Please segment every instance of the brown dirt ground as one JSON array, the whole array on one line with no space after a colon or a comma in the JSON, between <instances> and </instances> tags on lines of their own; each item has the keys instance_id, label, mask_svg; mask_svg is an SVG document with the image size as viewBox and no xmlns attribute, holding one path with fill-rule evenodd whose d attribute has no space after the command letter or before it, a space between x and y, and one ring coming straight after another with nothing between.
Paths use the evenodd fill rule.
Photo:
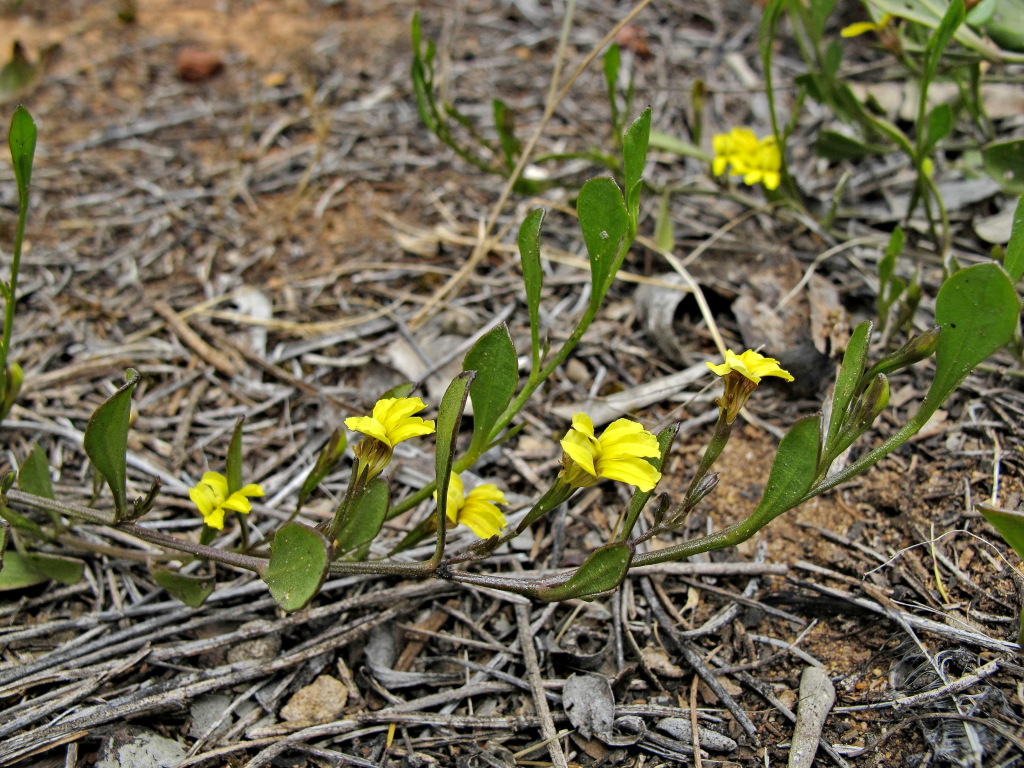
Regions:
<instances>
[{"instance_id":1,"label":"brown dirt ground","mask_svg":"<svg viewBox=\"0 0 1024 768\"><path fill-rule=\"evenodd\" d=\"M22 99L40 125L33 207L15 338L16 357L26 369L26 390L3 430L5 471L38 439L56 468L58 493L86 502L89 472L73 437L128 364L143 371L130 450L179 481L166 488L156 520L166 532L194 536L196 521L184 491L206 468L221 468L233 419L247 412L247 467L273 497L304 467L329 430L405 377L399 341L412 336L429 352L463 339L521 298L514 259L496 248L440 313L421 325L413 316L466 260L476 229L501 187L438 145L419 123L407 80L409 17L421 9L427 34L441 40L457 101L473 118L487 119L490 98L501 93L532 128L539 116L560 22L532 3L379 2L139 0L134 23L117 21L118 2L24 0L0 4L0 52L19 39L33 58L55 43L60 52ZM1013 557L972 508L992 495L996 466L1002 503L1019 506L1022 490L1021 391L1007 356L967 382L938 423L865 476L780 518L756 538L709 559L784 563L789 574L761 578L749 603L717 632L694 641L701 654L750 671L775 700L793 709L805 660L751 636L793 642L823 664L838 692L823 735L855 766L955 764L958 722L949 697L907 713L860 707L886 699L902 663L917 652L905 626L812 586L842 590L999 641L1013 641L1020 604ZM220 569L225 600L188 612L118 654L54 661L53 672L0 686L0 707L32 719L0 739L0 765L91 765L131 724L195 747L194 765L512 765L547 765L533 701L528 691L497 689L454 701L444 715L517 720L426 726L442 705L424 705L417 720L401 721L393 745L381 707L447 689L424 678L407 690L370 670L365 635L262 677L189 689L229 663L280 659L337 629L324 617L290 625L239 572ZM755 62L757 9L728 2L691 8L670 2L640 18L654 56L631 60L639 101L654 103L657 129L681 134L691 80L702 76L712 90L707 133L764 116L736 73ZM102 640L141 623L165 598L127 538L81 525L88 579L81 587L39 586L1 596L0 673L69 653L86 625ZM566 369L524 415L527 425L518 443L481 470L523 495L555 470L547 445L566 428L548 409L582 400L596 384L604 395L676 369L679 362L659 358L631 308L632 283L618 283L609 307ZM515 607L486 593L448 589L346 611L338 621L386 620L408 656L389 662L402 671L469 674L458 662L487 663L516 637ZM969 689L960 706L1003 730L987 747L985 765L1014 765L1021 757L1021 671L1010 652L918 632L930 654L946 654L950 679L995 658L1001 671ZM728 301L745 287L728 284L726 264L752 269L766 253L787 252L807 264L824 246L790 222L759 215L706 253L708 291L724 297L719 320L731 344L742 344ZM688 524L685 536L740 520L756 506L778 439L758 425L741 423L719 464L722 485ZM628 635L657 654L666 642L636 578L615 597L530 611L545 650L572 624L599 638ZM766 698L723 673L723 681L757 726L757 739L746 736L706 685L697 690L702 715L742 743L734 752L703 759L706 766L782 765L793 727ZM669 666L653 667L610 643L596 668L614 680L618 706L687 708L694 672L668 643ZM495 567L546 568L552 543L562 541L562 563L578 562L612 525L623 496L605 487L570 511L565 530L542 523L531 547ZM600 76L592 72L570 94L542 141L542 151L578 150L608 142ZM742 576L688 581L666 574L652 579L685 630L699 626L727 605L748 583ZM348 704L332 718L357 722L335 738L280 721L281 708L295 693L329 672L349 687ZM562 739L572 765L649 766L685 764L679 754L637 746L614 749L575 734ZM696 197L681 202L675 225L682 254L743 210L723 199ZM584 275L577 268L557 266L544 295L553 337L568 333ZM151 308L156 299L171 305L242 374L229 379L192 352ZM581 7L569 57L575 62L625 11L611 0ZM753 398L750 410L780 428L815 409L817 396L789 400L768 388ZM225 69L209 80L190 84L175 77L177 55L190 46L220 55ZM697 426L671 456L664 490L680 492L709 431ZM870 286L855 263L828 272L855 319L870 305ZM708 330L693 317L677 317L689 364L714 353ZM541 671L555 693L583 661L544 651ZM9 247L15 211L11 174L0 171L0 244ZM554 211L544 234L551 244L580 253L571 218ZM357 579L338 582L314 602L315 609L383 587ZM956 214L958 241L972 256L986 252L963 224L991 210L986 200ZM707 401L678 408L656 403L642 418L661 425L700 414ZM513 198L498 223L513 228L529 207L568 201L557 188L540 202ZM311 522L329 515L345 477L339 473L305 512ZM650 174L659 180L702 177L698 167L661 158ZM668 271L656 255L636 247L625 270L644 276ZM270 652L216 639L263 620L249 637L277 639ZM59 729L98 703L118 713L67 733ZM273 308L273 319L257 324L243 292L259 292ZM224 721L201 739L195 729L204 700ZM921 393L924 373L897 377L893 391ZM430 468L429 458L413 453L399 463L411 477ZM524 310L507 320L518 344L528 337ZM212 649L176 657L172 649L205 638ZM899 402L881 432L901 423L914 405ZM398 629L415 623L449 635L428 638ZM505 660L497 669L525 679L523 665ZM568 184L595 171L585 164L567 171ZM135 468L131 488L143 492L149 476ZM287 516L292 501L285 499L264 523ZM930 751L944 731L953 733L944 753ZM484 638L490 651L459 643Z\"/></svg>"}]
</instances>

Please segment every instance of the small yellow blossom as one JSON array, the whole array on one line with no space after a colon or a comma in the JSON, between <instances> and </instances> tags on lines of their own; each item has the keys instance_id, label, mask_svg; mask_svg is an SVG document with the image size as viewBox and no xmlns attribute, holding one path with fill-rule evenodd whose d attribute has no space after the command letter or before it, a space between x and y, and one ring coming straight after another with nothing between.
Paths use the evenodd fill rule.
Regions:
<instances>
[{"instance_id":1,"label":"small yellow blossom","mask_svg":"<svg viewBox=\"0 0 1024 768\"><path fill-rule=\"evenodd\" d=\"M595 436L592 420L585 414L579 413L573 415L572 427L560 443L563 450L562 479L572 487L586 487L595 485L602 477L637 486L642 492L652 491L662 475L646 458L657 458L660 454L657 438L635 421L620 419L610 424L599 438Z\"/></svg>"},{"instance_id":2,"label":"small yellow blossom","mask_svg":"<svg viewBox=\"0 0 1024 768\"><path fill-rule=\"evenodd\" d=\"M731 350L727 350L725 363L718 365L708 362L707 366L717 375L723 377L725 390L722 397L717 400L721 413L725 415L727 423L732 423L753 391L765 376L775 376L790 382L794 380L793 376L779 366L778 360L766 357L752 350L747 350L738 356Z\"/></svg>"},{"instance_id":3,"label":"small yellow blossom","mask_svg":"<svg viewBox=\"0 0 1024 768\"><path fill-rule=\"evenodd\" d=\"M742 176L745 184L750 185L763 183L767 189L775 190L780 184L781 153L773 135L758 139L750 129L737 127L725 134L718 134L713 139L714 156L712 170L715 175L722 175L727 171L733 175Z\"/></svg>"},{"instance_id":4,"label":"small yellow blossom","mask_svg":"<svg viewBox=\"0 0 1024 768\"><path fill-rule=\"evenodd\" d=\"M496 485L488 483L476 486L467 494L460 476L453 472L450 477L447 493L446 515L452 527L459 524L465 524L479 538L486 539L498 534L505 528L506 522L504 515L496 505L507 503L503 493Z\"/></svg>"},{"instance_id":5,"label":"small yellow blossom","mask_svg":"<svg viewBox=\"0 0 1024 768\"><path fill-rule=\"evenodd\" d=\"M243 514L247 514L253 509L248 497L262 497L265 493L259 484L249 484L229 495L227 479L220 472L205 472L198 484L189 490L189 496L202 515L206 525L217 530L223 530L226 511L230 510Z\"/></svg>"},{"instance_id":6,"label":"small yellow blossom","mask_svg":"<svg viewBox=\"0 0 1024 768\"><path fill-rule=\"evenodd\" d=\"M346 427L367 436L354 447L353 451L371 477L380 473L390 463L394 446L400 442L414 437L432 434L435 430L434 422L413 415L426 407L419 397L409 398L383 398L375 404L371 416L351 417L345 420Z\"/></svg>"},{"instance_id":7,"label":"small yellow blossom","mask_svg":"<svg viewBox=\"0 0 1024 768\"><path fill-rule=\"evenodd\" d=\"M747 350L738 356L731 350L726 350L726 363L718 365L708 362L707 366L717 375L724 376L731 371L736 371L757 385L761 380L764 376L776 376L791 382L795 379L790 373L782 369L776 359L765 357L754 350Z\"/></svg>"},{"instance_id":8,"label":"small yellow blossom","mask_svg":"<svg viewBox=\"0 0 1024 768\"><path fill-rule=\"evenodd\" d=\"M878 22L858 22L850 25L844 28L840 31L840 36L844 38L849 38L859 36L869 32L873 32L880 33L885 30L894 17L891 14L887 13L881 16Z\"/></svg>"}]
</instances>

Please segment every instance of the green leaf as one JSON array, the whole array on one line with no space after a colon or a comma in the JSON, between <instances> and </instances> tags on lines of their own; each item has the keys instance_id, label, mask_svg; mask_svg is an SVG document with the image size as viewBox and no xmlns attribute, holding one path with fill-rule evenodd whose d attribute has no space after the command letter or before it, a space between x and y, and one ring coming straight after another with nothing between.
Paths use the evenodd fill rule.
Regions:
<instances>
[{"instance_id":1,"label":"green leaf","mask_svg":"<svg viewBox=\"0 0 1024 768\"><path fill-rule=\"evenodd\" d=\"M885 147L874 144L868 144L839 132L830 130L823 130L819 133L816 143L816 151L818 155L832 162L839 162L845 160L856 160L867 156L884 154L889 150Z\"/></svg>"},{"instance_id":2,"label":"green leaf","mask_svg":"<svg viewBox=\"0 0 1024 768\"><path fill-rule=\"evenodd\" d=\"M949 134L953 126L953 112L949 104L938 104L928 115L926 128L924 152L928 153L944 138Z\"/></svg>"},{"instance_id":3,"label":"green leaf","mask_svg":"<svg viewBox=\"0 0 1024 768\"><path fill-rule=\"evenodd\" d=\"M243 416L236 421L229 444L226 460L226 471L225 475L227 482L229 495L235 493L243 487L242 459L242 433L245 417Z\"/></svg>"},{"instance_id":4,"label":"green leaf","mask_svg":"<svg viewBox=\"0 0 1024 768\"><path fill-rule=\"evenodd\" d=\"M84 438L84 448L90 460L109 486L113 495L115 508L118 518L127 514L126 487L126 456L132 393L140 378L138 371L129 368L126 372L126 383L95 410L86 427Z\"/></svg>"},{"instance_id":5,"label":"green leaf","mask_svg":"<svg viewBox=\"0 0 1024 768\"><path fill-rule=\"evenodd\" d=\"M38 444L33 444L31 452L22 464L18 474L18 483L22 491L49 499L54 499L49 461L47 455Z\"/></svg>"},{"instance_id":6,"label":"green leaf","mask_svg":"<svg viewBox=\"0 0 1024 768\"><path fill-rule=\"evenodd\" d=\"M646 163L650 132L651 118L651 110L649 106L627 129L623 138L624 177L625 181L626 206L632 226L632 232L636 229L639 213L639 205L643 174Z\"/></svg>"},{"instance_id":7,"label":"green leaf","mask_svg":"<svg viewBox=\"0 0 1024 768\"><path fill-rule=\"evenodd\" d=\"M623 542L606 545L594 551L583 564L565 580L550 583L537 589L535 597L540 600L551 602L561 601L577 598L589 599L614 590L620 585L626 574L633 556L633 547L628 543Z\"/></svg>"},{"instance_id":8,"label":"green leaf","mask_svg":"<svg viewBox=\"0 0 1024 768\"><path fill-rule=\"evenodd\" d=\"M920 409L925 413L933 413L949 396L975 367L1010 341L1018 324L1020 312L1020 304L1013 285L1005 271L998 264L986 263L959 270L943 282L936 299L935 321L942 328L937 347L935 377Z\"/></svg>"},{"instance_id":9,"label":"green leaf","mask_svg":"<svg viewBox=\"0 0 1024 768\"><path fill-rule=\"evenodd\" d=\"M999 533L1004 540L1020 558L1024 559L1024 512L995 507L991 505L982 503L977 505L977 509L985 518Z\"/></svg>"},{"instance_id":10,"label":"green leaf","mask_svg":"<svg viewBox=\"0 0 1024 768\"><path fill-rule=\"evenodd\" d=\"M935 30L926 43L924 57L924 72L922 78L922 92L926 89L934 77L940 60L958 28L962 25L965 14L965 8L963 0L952 0Z\"/></svg>"},{"instance_id":11,"label":"green leaf","mask_svg":"<svg viewBox=\"0 0 1024 768\"><path fill-rule=\"evenodd\" d=\"M781 440L762 498L750 518L751 523L759 529L776 517L796 505L808 491L816 478L819 459L820 425L821 418L820 413L798 420Z\"/></svg>"},{"instance_id":12,"label":"green leaf","mask_svg":"<svg viewBox=\"0 0 1024 768\"><path fill-rule=\"evenodd\" d=\"M671 196L667 189L660 198L655 226L654 239L657 246L660 250L670 253L674 251L675 241L674 229L669 206Z\"/></svg>"},{"instance_id":13,"label":"green leaf","mask_svg":"<svg viewBox=\"0 0 1024 768\"><path fill-rule=\"evenodd\" d=\"M517 354L507 327L501 323L478 340L464 357L463 370L477 372L469 390L473 406L473 432L470 451L481 449L486 445L492 429L512 399L519 382Z\"/></svg>"},{"instance_id":14,"label":"green leaf","mask_svg":"<svg viewBox=\"0 0 1024 768\"><path fill-rule=\"evenodd\" d=\"M1024 194L1024 139L1014 139L1007 141L990 143L982 149L982 160L985 171L1009 193L1015 195Z\"/></svg>"},{"instance_id":15,"label":"green leaf","mask_svg":"<svg viewBox=\"0 0 1024 768\"><path fill-rule=\"evenodd\" d=\"M37 571L28 563L24 554L14 551L8 551L4 557L0 571L0 591L20 589L49 581L49 577Z\"/></svg>"},{"instance_id":16,"label":"green leaf","mask_svg":"<svg viewBox=\"0 0 1024 768\"><path fill-rule=\"evenodd\" d=\"M1018 201L1013 218L1011 235L1005 251L1004 267L1015 284L1024 273L1024 195Z\"/></svg>"},{"instance_id":17,"label":"green leaf","mask_svg":"<svg viewBox=\"0 0 1024 768\"><path fill-rule=\"evenodd\" d=\"M682 156L691 157L707 162L711 160L707 153L696 145L674 136L655 130L651 130L649 136L649 146L653 148Z\"/></svg>"},{"instance_id":18,"label":"green leaf","mask_svg":"<svg viewBox=\"0 0 1024 768\"><path fill-rule=\"evenodd\" d=\"M937 3L932 0L872 0L873 7L881 13L888 13L898 18L906 19L936 30L949 15L949 9L945 9L945 15L942 14L946 3ZM968 27L963 25L957 25L953 31L953 37L962 45L991 59L1001 59L1000 52L995 47ZM962 18L963 13L962 8L960 12Z\"/></svg>"},{"instance_id":19,"label":"green leaf","mask_svg":"<svg viewBox=\"0 0 1024 768\"><path fill-rule=\"evenodd\" d=\"M1024 26L1020 23L1024 15L1024 0L994 0L990 12L990 18L982 22L986 33L997 44L1007 50L1019 53L1024 52ZM985 12L982 8L987 3L983 2L971 10Z\"/></svg>"},{"instance_id":20,"label":"green leaf","mask_svg":"<svg viewBox=\"0 0 1024 768\"><path fill-rule=\"evenodd\" d=\"M387 517L390 501L390 493L388 483L379 477L372 479L363 492L354 502L351 512L338 532L336 539L336 548L342 552L349 552L373 541L380 531Z\"/></svg>"},{"instance_id":21,"label":"green leaf","mask_svg":"<svg viewBox=\"0 0 1024 768\"><path fill-rule=\"evenodd\" d=\"M185 575L169 569L156 569L151 572L154 580L174 598L192 608L199 608L214 590L215 584L215 578Z\"/></svg>"},{"instance_id":22,"label":"green leaf","mask_svg":"<svg viewBox=\"0 0 1024 768\"><path fill-rule=\"evenodd\" d=\"M382 394L380 399L395 398L402 398L407 397L412 393L415 388L415 384L411 382L404 382L397 385L383 394Z\"/></svg>"},{"instance_id":23,"label":"green leaf","mask_svg":"<svg viewBox=\"0 0 1024 768\"><path fill-rule=\"evenodd\" d=\"M472 381L475 373L467 371L456 376L448 387L439 405L436 423L435 457L438 538L443 543L447 502L447 495L459 428Z\"/></svg>"},{"instance_id":24,"label":"green leaf","mask_svg":"<svg viewBox=\"0 0 1024 768\"><path fill-rule=\"evenodd\" d=\"M865 367L866 357L872 334L872 323L864 322L856 327L848 343L834 388L829 412L828 429L823 449L824 456L831 457L838 454L833 449L847 419L851 403L859 387Z\"/></svg>"},{"instance_id":25,"label":"green leaf","mask_svg":"<svg viewBox=\"0 0 1024 768\"><path fill-rule=\"evenodd\" d=\"M8 140L14 168L19 197L23 206L27 205L28 193L30 187L37 136L37 128L29 112L22 106L17 106L12 117L9 136Z\"/></svg>"},{"instance_id":26,"label":"green leaf","mask_svg":"<svg viewBox=\"0 0 1024 768\"><path fill-rule=\"evenodd\" d=\"M306 477L298 494L297 504L299 510L313 492L328 475L337 468L341 461L347 446L347 440L344 428L339 427L332 433L327 442L320 451L314 464Z\"/></svg>"},{"instance_id":27,"label":"green leaf","mask_svg":"<svg viewBox=\"0 0 1024 768\"><path fill-rule=\"evenodd\" d=\"M492 104L495 124L504 156L505 164L510 170L515 166L517 157L520 151L520 143L515 134L515 115L501 99L494 99Z\"/></svg>"},{"instance_id":28,"label":"green leaf","mask_svg":"<svg viewBox=\"0 0 1024 768\"><path fill-rule=\"evenodd\" d=\"M84 563L76 559L62 556L31 553L23 553L11 551L6 553L3 560L3 567L0 571L0 591L23 588L50 580L54 580L67 585L74 585L82 579L84 572Z\"/></svg>"},{"instance_id":29,"label":"green leaf","mask_svg":"<svg viewBox=\"0 0 1024 768\"><path fill-rule=\"evenodd\" d=\"M966 23L974 27L981 27L988 23L993 16L997 7L999 0L982 0L968 10L965 18Z\"/></svg>"},{"instance_id":30,"label":"green leaf","mask_svg":"<svg viewBox=\"0 0 1024 768\"><path fill-rule=\"evenodd\" d=\"M10 540L10 527L5 520L0 519L0 571L3 570L4 559L8 544Z\"/></svg>"},{"instance_id":31,"label":"green leaf","mask_svg":"<svg viewBox=\"0 0 1024 768\"><path fill-rule=\"evenodd\" d=\"M810 0L810 14L808 30L813 41L820 41L823 33L826 22L833 11L836 4L836 0Z\"/></svg>"},{"instance_id":32,"label":"green leaf","mask_svg":"<svg viewBox=\"0 0 1024 768\"><path fill-rule=\"evenodd\" d=\"M540 235L545 213L544 209L536 209L527 216L520 227L518 235L518 243L531 331L531 353L534 370L539 367L541 355L540 342L540 324L539 313L543 284L543 272L541 264Z\"/></svg>"},{"instance_id":33,"label":"green leaf","mask_svg":"<svg viewBox=\"0 0 1024 768\"><path fill-rule=\"evenodd\" d=\"M606 177L598 177L585 183L578 196L577 205L580 226L591 264L592 293L591 298L592 305L601 303L613 276L617 251L627 232L629 219L620 189L613 179Z\"/></svg>"},{"instance_id":34,"label":"green leaf","mask_svg":"<svg viewBox=\"0 0 1024 768\"><path fill-rule=\"evenodd\" d=\"M304 608L318 592L327 574L331 557L331 546L325 537L317 530L296 522L291 522L281 527L275 535L271 547L271 557L262 578L268 586L275 601L284 611L291 612Z\"/></svg>"},{"instance_id":35,"label":"green leaf","mask_svg":"<svg viewBox=\"0 0 1024 768\"><path fill-rule=\"evenodd\" d=\"M607 48L603 58L603 69L605 80L607 97L609 102L611 113L611 124L617 128L619 124L619 109L616 96L617 84L621 61L620 47L614 43Z\"/></svg>"}]
</instances>

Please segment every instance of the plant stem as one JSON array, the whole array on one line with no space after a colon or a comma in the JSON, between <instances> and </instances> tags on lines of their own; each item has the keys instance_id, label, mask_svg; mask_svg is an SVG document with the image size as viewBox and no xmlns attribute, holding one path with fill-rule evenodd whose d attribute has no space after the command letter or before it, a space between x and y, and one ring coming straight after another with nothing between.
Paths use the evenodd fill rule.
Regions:
<instances>
[{"instance_id":1,"label":"plant stem","mask_svg":"<svg viewBox=\"0 0 1024 768\"><path fill-rule=\"evenodd\" d=\"M29 198L27 185L23 195L19 195L19 210L13 247L10 274L10 279L5 288L5 307L2 337L0 335L0 371L4 371L6 367L12 333L17 293L17 286L23 242L27 219Z\"/></svg>"}]
</instances>

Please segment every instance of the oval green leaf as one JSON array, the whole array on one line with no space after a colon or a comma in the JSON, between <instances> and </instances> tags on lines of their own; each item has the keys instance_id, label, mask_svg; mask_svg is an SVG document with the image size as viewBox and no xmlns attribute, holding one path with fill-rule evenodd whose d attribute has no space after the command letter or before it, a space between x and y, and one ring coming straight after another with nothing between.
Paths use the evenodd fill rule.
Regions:
<instances>
[{"instance_id":1,"label":"oval green leaf","mask_svg":"<svg viewBox=\"0 0 1024 768\"><path fill-rule=\"evenodd\" d=\"M456 376L448 387L440 402L436 422L435 461L438 535L440 551L445 537L445 518L447 502L447 494L457 437L470 386L475 374L469 370Z\"/></svg>"},{"instance_id":2,"label":"oval green leaf","mask_svg":"<svg viewBox=\"0 0 1024 768\"><path fill-rule=\"evenodd\" d=\"M1015 139L1008 141L991 143L985 146L982 151L983 166L986 172L1008 192L1015 195L1024 194L1024 139Z\"/></svg>"},{"instance_id":3,"label":"oval green leaf","mask_svg":"<svg viewBox=\"0 0 1024 768\"><path fill-rule=\"evenodd\" d=\"M866 357L872 334L872 324L867 320L856 327L848 343L833 391L829 412L826 436L823 447L823 454L830 459L839 453L833 448L847 418L850 404L857 390L864 372Z\"/></svg>"},{"instance_id":4,"label":"oval green leaf","mask_svg":"<svg viewBox=\"0 0 1024 768\"><path fill-rule=\"evenodd\" d=\"M518 235L518 243L531 331L532 360L536 369L540 363L540 329L539 310L543 285L543 272L541 264L540 235L545 213L544 209L536 209L527 216L520 227Z\"/></svg>"},{"instance_id":5,"label":"oval green leaf","mask_svg":"<svg viewBox=\"0 0 1024 768\"><path fill-rule=\"evenodd\" d=\"M38 444L33 444L32 450L22 464L18 474L18 484L22 491L38 496L54 500L54 496L50 472L49 461L45 453Z\"/></svg>"},{"instance_id":6,"label":"oval green leaf","mask_svg":"<svg viewBox=\"0 0 1024 768\"><path fill-rule=\"evenodd\" d=\"M157 569L152 572L154 580L173 597L191 608L199 608L214 590L215 584L215 579L211 577L206 577L185 575L169 569Z\"/></svg>"},{"instance_id":7,"label":"oval green leaf","mask_svg":"<svg viewBox=\"0 0 1024 768\"><path fill-rule=\"evenodd\" d=\"M481 449L486 445L492 429L512 399L519 381L517 354L506 324L500 324L480 338L464 357L463 370L477 372L469 389L473 407L473 432L470 451Z\"/></svg>"},{"instance_id":8,"label":"oval green leaf","mask_svg":"<svg viewBox=\"0 0 1024 768\"><path fill-rule=\"evenodd\" d=\"M977 504L978 511L999 533L1004 540L1020 558L1024 559L1024 512L996 507L989 504Z\"/></svg>"},{"instance_id":9,"label":"oval green leaf","mask_svg":"<svg viewBox=\"0 0 1024 768\"><path fill-rule=\"evenodd\" d=\"M245 417L241 415L235 423L229 445L226 460L226 470L225 475L227 482L229 495L234 493L243 487L242 458L242 433Z\"/></svg>"},{"instance_id":10,"label":"oval green leaf","mask_svg":"<svg viewBox=\"0 0 1024 768\"><path fill-rule=\"evenodd\" d=\"M1017 326L1020 313L1020 303L1013 285L1005 271L998 264L986 263L959 270L944 281L936 298L935 319L941 330L936 351L936 367L934 379L921 407L921 413L934 413L975 367L1010 341Z\"/></svg>"},{"instance_id":11,"label":"oval green leaf","mask_svg":"<svg viewBox=\"0 0 1024 768\"><path fill-rule=\"evenodd\" d=\"M113 395L98 407L89 420L84 435L84 448L90 460L111 489L113 495L116 514L119 518L127 513L126 488L126 456L132 394L141 377L135 369L128 369L126 373L126 383Z\"/></svg>"},{"instance_id":12,"label":"oval green leaf","mask_svg":"<svg viewBox=\"0 0 1024 768\"><path fill-rule=\"evenodd\" d=\"M607 176L588 180L581 189L577 201L577 207L580 226L590 261L593 292L591 298L592 304L601 302L611 280L616 254L628 228L628 216L621 192L614 180Z\"/></svg>"},{"instance_id":13,"label":"oval green leaf","mask_svg":"<svg viewBox=\"0 0 1024 768\"><path fill-rule=\"evenodd\" d=\"M270 560L262 577L275 601L285 611L292 612L304 608L318 592L327 574L331 557L331 547L326 538L317 530L296 522L291 522L279 529L272 542Z\"/></svg>"},{"instance_id":14,"label":"oval green leaf","mask_svg":"<svg viewBox=\"0 0 1024 768\"><path fill-rule=\"evenodd\" d=\"M625 178L626 205L633 229L635 232L639 211L639 202L642 185L642 177L646 162L650 134L651 118L651 108L649 107L627 128L623 138L624 180Z\"/></svg>"},{"instance_id":15,"label":"oval green leaf","mask_svg":"<svg viewBox=\"0 0 1024 768\"><path fill-rule=\"evenodd\" d=\"M1018 282L1024 272L1024 195L1018 201L1014 214L1010 238L1005 251L1004 266L1010 277L1014 283Z\"/></svg>"},{"instance_id":16,"label":"oval green leaf","mask_svg":"<svg viewBox=\"0 0 1024 768\"><path fill-rule=\"evenodd\" d=\"M764 492L758 506L750 518L751 523L759 529L776 517L794 506L806 495L816 477L819 463L820 413L798 420L781 440Z\"/></svg>"},{"instance_id":17,"label":"oval green leaf","mask_svg":"<svg viewBox=\"0 0 1024 768\"><path fill-rule=\"evenodd\" d=\"M23 553L11 551L6 553L0 573L0 590L18 589L51 580L70 586L76 584L82 579L84 572L84 563L74 558L34 553Z\"/></svg>"},{"instance_id":18,"label":"oval green leaf","mask_svg":"<svg viewBox=\"0 0 1024 768\"><path fill-rule=\"evenodd\" d=\"M15 110L11 122L9 136L9 144L19 195L23 206L27 205L27 198L31 179L37 136L37 128L29 112L24 107L19 105Z\"/></svg>"},{"instance_id":19,"label":"oval green leaf","mask_svg":"<svg viewBox=\"0 0 1024 768\"><path fill-rule=\"evenodd\" d=\"M352 510L347 519L338 532L336 539L336 547L338 551L349 552L373 541L380 531L388 514L390 498L389 485L380 477L372 479L359 498L354 501Z\"/></svg>"},{"instance_id":20,"label":"oval green leaf","mask_svg":"<svg viewBox=\"0 0 1024 768\"><path fill-rule=\"evenodd\" d=\"M629 543L623 542L604 546L594 551L588 558L568 579L558 583L552 583L538 588L535 595L538 599L550 602L562 601L575 598L592 598L616 589L621 583L627 572L633 556L633 548Z\"/></svg>"}]
</instances>

